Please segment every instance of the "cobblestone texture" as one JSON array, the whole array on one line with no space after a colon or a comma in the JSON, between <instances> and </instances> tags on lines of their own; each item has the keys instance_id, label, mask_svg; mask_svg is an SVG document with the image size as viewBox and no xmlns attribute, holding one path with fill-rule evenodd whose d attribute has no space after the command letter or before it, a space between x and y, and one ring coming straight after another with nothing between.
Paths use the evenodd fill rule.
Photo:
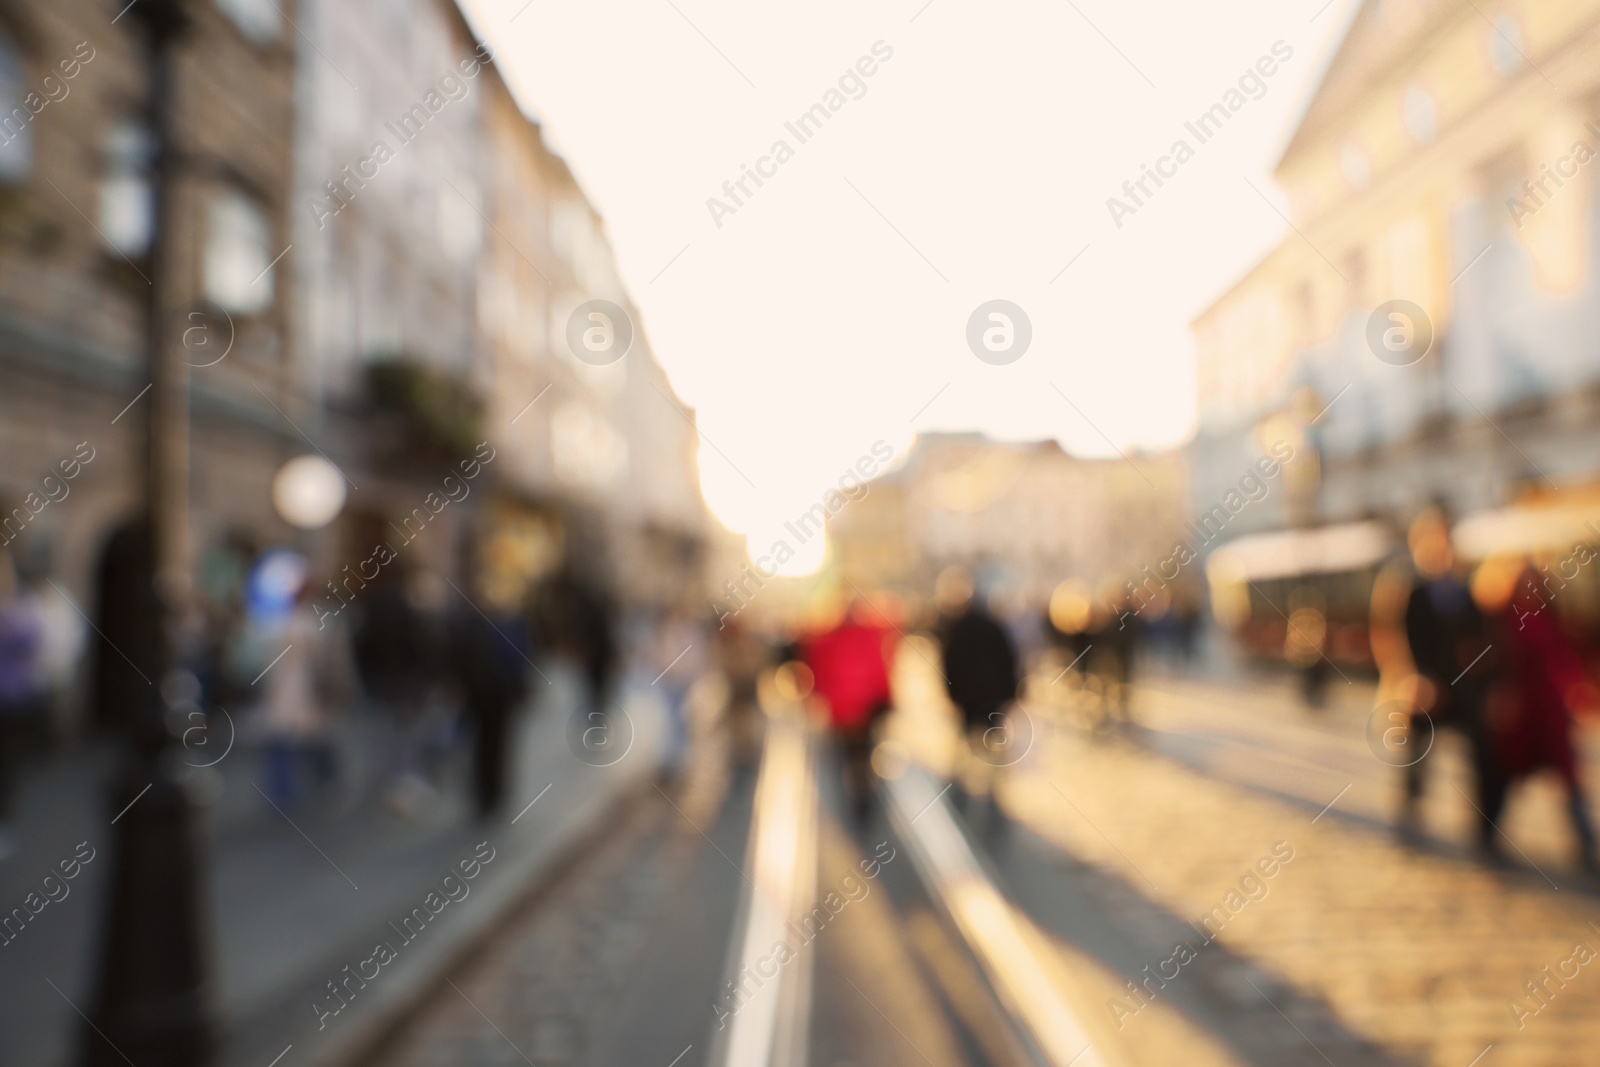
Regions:
<instances>
[{"instance_id":1,"label":"cobblestone texture","mask_svg":"<svg viewBox=\"0 0 1600 1067\"><path fill-rule=\"evenodd\" d=\"M1546 868L1559 890L1525 865L1502 873L1459 855L1401 847L1390 833L1197 772L1140 744L1141 731L1099 740L1044 715L1037 750L1000 787L1012 814L1094 872L1093 895L1109 917L1147 932L1146 959L1153 963L1169 956L1176 937L1201 950L1193 966L1214 1000L1224 1038L1252 1062L1404 1062L1450 1067L1520 1065L1567 1065L1600 1061L1600 967L1592 963L1564 982L1550 982L1545 1007L1518 1020L1511 1004L1539 1007L1523 985L1572 957L1577 944L1600 948L1600 910L1592 884L1565 870ZM1209 947L1196 927L1279 842L1293 849L1293 859L1263 883L1267 894L1234 911ZM1120 984L1134 975L1107 973L1095 999L1128 998Z\"/></svg>"}]
</instances>

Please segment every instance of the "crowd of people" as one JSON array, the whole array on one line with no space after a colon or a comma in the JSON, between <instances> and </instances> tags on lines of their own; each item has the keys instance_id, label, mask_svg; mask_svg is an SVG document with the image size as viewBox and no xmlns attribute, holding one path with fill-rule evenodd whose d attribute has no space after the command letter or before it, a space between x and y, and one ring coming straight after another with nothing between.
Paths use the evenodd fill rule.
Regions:
<instances>
[{"instance_id":1,"label":"crowd of people","mask_svg":"<svg viewBox=\"0 0 1600 1067\"><path fill-rule=\"evenodd\" d=\"M1408 532L1411 566L1392 568L1374 588L1373 644L1378 663L1405 708L1403 734L1392 738L1405 779L1400 825L1403 834L1415 833L1427 774L1436 759L1433 741L1438 728L1456 732L1467 743L1474 774L1478 845L1489 860L1500 863L1504 857L1499 824L1511 789L1544 769L1555 772L1562 784L1582 866L1596 870L1596 841L1581 775L1575 717L1600 712L1600 694L1580 653L1580 643L1558 611L1550 609L1538 572L1520 555L1490 557L1468 572L1455 555L1448 516L1441 508L1430 508L1416 518Z\"/></svg>"},{"instance_id":2,"label":"crowd of people","mask_svg":"<svg viewBox=\"0 0 1600 1067\"><path fill-rule=\"evenodd\" d=\"M80 606L28 556L0 548L0 860L12 852L21 771L51 749L87 750L96 738L132 738L156 684L180 677L205 719L184 730L185 763L204 769L229 751L228 773L242 766L270 803L287 812L309 805L340 812L371 801L404 818L417 818L449 789L462 793L482 818L504 810L514 746L512 727L543 667L566 663L587 707L612 704L627 657L648 651L628 648L624 614L596 578L574 566L563 565L532 585L513 590L491 579L467 551L451 577L404 558L386 566L344 603L298 551L227 540L205 555L181 628L186 635L176 673L161 676L148 571L149 539L135 526L112 535L94 577L94 596ZM667 628L645 624L639 644Z\"/></svg>"},{"instance_id":3,"label":"crowd of people","mask_svg":"<svg viewBox=\"0 0 1600 1067\"><path fill-rule=\"evenodd\" d=\"M1372 649L1382 680L1378 690L1393 715L1379 725L1388 761L1401 768L1403 789L1398 824L1402 837L1417 837L1426 782L1438 765L1435 731L1452 731L1463 739L1470 757L1478 845L1489 862L1503 862L1505 839L1499 828L1512 791L1543 771L1560 781L1582 867L1597 870L1596 837L1585 791L1577 719L1600 712L1600 693L1582 653L1584 641L1552 599L1551 582L1520 555L1493 556L1469 568L1457 558L1446 513L1432 507L1410 525L1407 558L1383 570L1372 595ZM1186 661L1194 655L1197 612L1193 603L1165 605L1162 612L1131 612L1113 584L1092 596L1079 584L1062 583L1042 615L1004 597L978 595L968 572L955 567L940 575L934 593L937 618L912 619L892 597L857 597L835 621L797 638L787 655L807 664L838 741L843 777L859 819L869 818L873 785L871 757L880 723L894 702L891 681L895 651L908 630L934 635L942 652L936 665L966 744L956 778L965 793L990 794L995 769L1011 761L998 747L1015 743L1007 720L1031 669L1044 665L1098 708L1095 726L1127 722L1135 663L1146 657ZM1306 701L1315 711L1322 701L1310 685Z\"/></svg>"},{"instance_id":4,"label":"crowd of people","mask_svg":"<svg viewBox=\"0 0 1600 1067\"><path fill-rule=\"evenodd\" d=\"M661 773L670 781L695 757L689 694L694 681L713 673L725 683L724 715L735 774L753 775L762 746L761 678L783 661L803 663L814 698L837 738L842 781L857 819L871 819L875 792L874 751L895 698L893 665L907 633L928 634L965 749L962 792L991 793L994 769L1010 763L1008 718L1032 672L1045 671L1099 710L1094 726L1127 722L1136 663L1191 660L1196 650L1200 600L1179 590L1170 603L1135 611L1113 583L1096 591L1064 581L1045 606L981 591L961 567L942 572L920 616L888 594L856 595L825 622L786 633L781 625L667 610L623 609L594 575L563 565L532 586L512 588L490 579L469 550L450 578L407 560L387 567L332 618L309 560L290 550L245 550L203 567L195 639L184 662L207 711L230 709L262 793L283 811L316 800L336 805L373 799L408 819L435 799L445 781L461 782L476 813L491 818L505 806L516 718L549 663L566 663L591 719L608 720L628 664L649 675L666 711ZM1427 780L1437 765L1436 730L1456 732L1470 753L1479 846L1490 860L1501 860L1500 823L1512 790L1541 770L1560 778L1583 865L1596 867L1596 840L1584 786L1575 717L1600 711L1600 694L1562 611L1552 609L1550 585L1522 557L1493 557L1468 570L1453 552L1450 521L1435 507L1410 525L1407 560L1384 569L1373 590L1371 640L1384 698L1400 709L1382 734L1403 774L1402 833L1416 834ZM131 529L115 536L102 558L92 621L24 560L0 550L0 859L11 846L8 825L20 761L46 741L61 692L81 673L87 725L114 734L150 683L139 665L155 663L148 585L129 579L145 561L149 546Z\"/></svg>"}]
</instances>

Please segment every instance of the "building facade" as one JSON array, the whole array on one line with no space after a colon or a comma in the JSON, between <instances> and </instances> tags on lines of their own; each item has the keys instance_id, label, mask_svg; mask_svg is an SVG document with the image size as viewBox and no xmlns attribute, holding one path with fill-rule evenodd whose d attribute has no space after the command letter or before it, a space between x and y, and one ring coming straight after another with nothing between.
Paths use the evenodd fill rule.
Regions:
<instances>
[{"instance_id":1,"label":"building facade","mask_svg":"<svg viewBox=\"0 0 1600 1067\"><path fill-rule=\"evenodd\" d=\"M1141 455L1125 460L1087 460L1069 456L1054 441L1004 443L973 432L921 434L901 465L867 483L865 495L848 503L827 524L842 583L864 590L885 589L912 596L928 596L940 571L955 564L975 570L989 587L1041 603L1061 581L1072 579L1092 588L1118 588L1169 555L1181 532L1184 480L1182 457Z\"/></svg>"},{"instance_id":2,"label":"building facade","mask_svg":"<svg viewBox=\"0 0 1600 1067\"><path fill-rule=\"evenodd\" d=\"M156 59L140 33L145 10L92 0L0 5L0 504L5 557L75 636L53 655L70 708L79 708L100 564L114 535L144 512L151 314L160 315L188 376L188 558L197 593L224 595L257 552L279 544L305 551L319 580L366 559L375 539L416 513L458 465L492 454L468 504L446 507L407 555L415 564L448 577L461 565L464 531L504 517L522 529L523 570L546 570L576 546L593 543L620 591L660 599L689 581L704 520L695 466L696 429L655 360L619 278L599 219L567 169L513 98L460 10L442 0L172 0L185 25L169 55L171 207L156 233ZM346 484L345 510L329 528L310 533L290 528L273 505L273 478L288 459L320 453L334 462ZM597 297L627 308L636 341L616 365L592 366L571 355L564 321L579 304ZM158 268L151 254L163 234L173 253Z\"/></svg>"},{"instance_id":3,"label":"building facade","mask_svg":"<svg viewBox=\"0 0 1600 1067\"><path fill-rule=\"evenodd\" d=\"M93 607L95 569L112 533L141 515L147 452L149 315L160 315L180 352L189 383L189 541L201 545L236 523L276 524L264 486L295 447L270 399L292 371L293 312L283 252L291 242L288 202L295 72L291 4L269 6L244 0L179 6L185 23L169 54L171 193L166 220L172 254L156 262L156 58L142 36L140 16L91 0L44 5L6 5L0 12L0 354L6 388L0 392L0 485L10 562L41 594L45 611L71 619ZM81 639L55 663L67 688L81 685Z\"/></svg>"},{"instance_id":4,"label":"building facade","mask_svg":"<svg viewBox=\"0 0 1600 1067\"><path fill-rule=\"evenodd\" d=\"M1591 162L1600 151L1600 5L1590 0L1507 0L1487 8L1467 0L1372 0L1360 8L1276 168L1296 230L1193 323L1199 359L1199 431L1191 449L1194 504L1201 507L1277 438L1304 444L1289 489L1240 529L1306 525L1378 516L1400 519L1436 498L1462 513L1497 507L1529 495L1580 491L1600 474L1600 247Z\"/></svg>"}]
</instances>

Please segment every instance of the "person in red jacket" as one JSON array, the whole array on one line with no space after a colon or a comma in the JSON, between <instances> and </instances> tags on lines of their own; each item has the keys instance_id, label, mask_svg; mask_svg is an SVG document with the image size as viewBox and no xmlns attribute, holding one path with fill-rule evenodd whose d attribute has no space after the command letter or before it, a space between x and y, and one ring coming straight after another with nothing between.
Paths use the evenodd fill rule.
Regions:
<instances>
[{"instance_id":1,"label":"person in red jacket","mask_svg":"<svg viewBox=\"0 0 1600 1067\"><path fill-rule=\"evenodd\" d=\"M837 625L800 643L802 657L814 676L814 692L826 702L831 723L843 746L846 781L858 823L865 824L872 811L871 755L873 726L891 704L890 663L896 635L883 612L863 599L855 601Z\"/></svg>"},{"instance_id":2,"label":"person in red jacket","mask_svg":"<svg viewBox=\"0 0 1600 1067\"><path fill-rule=\"evenodd\" d=\"M1554 606L1538 595L1537 572L1526 566L1507 573L1518 573L1511 595L1496 595L1494 574L1483 574L1474 591L1482 593L1486 608L1499 607L1491 617L1497 630L1504 681L1490 692L1488 713L1490 732L1500 777L1488 816L1497 821L1509 785L1547 767L1555 771L1563 781L1583 869L1596 870L1596 840L1580 775L1573 712L1592 712L1600 695L1581 658L1561 628ZM1503 563L1493 560L1483 566L1486 572Z\"/></svg>"}]
</instances>

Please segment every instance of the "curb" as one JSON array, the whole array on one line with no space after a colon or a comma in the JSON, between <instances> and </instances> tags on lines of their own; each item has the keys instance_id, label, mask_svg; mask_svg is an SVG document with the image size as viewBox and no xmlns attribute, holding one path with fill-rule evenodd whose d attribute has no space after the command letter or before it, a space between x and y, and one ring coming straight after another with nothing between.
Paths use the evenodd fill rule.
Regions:
<instances>
[{"instance_id":1,"label":"curb","mask_svg":"<svg viewBox=\"0 0 1600 1067\"><path fill-rule=\"evenodd\" d=\"M647 791L649 775L642 775L593 802L589 810L564 828L558 837L534 845L498 880L478 888L484 895L483 904L449 928L449 936L432 943L419 954L420 961L384 985L382 995L366 1000L362 1010L341 1028L343 1035L326 1042L313 1061L320 1067L365 1067L386 1051L403 1021L445 986L445 980L485 949L499 926L517 912L556 885L578 865L616 812L637 801Z\"/></svg>"}]
</instances>

